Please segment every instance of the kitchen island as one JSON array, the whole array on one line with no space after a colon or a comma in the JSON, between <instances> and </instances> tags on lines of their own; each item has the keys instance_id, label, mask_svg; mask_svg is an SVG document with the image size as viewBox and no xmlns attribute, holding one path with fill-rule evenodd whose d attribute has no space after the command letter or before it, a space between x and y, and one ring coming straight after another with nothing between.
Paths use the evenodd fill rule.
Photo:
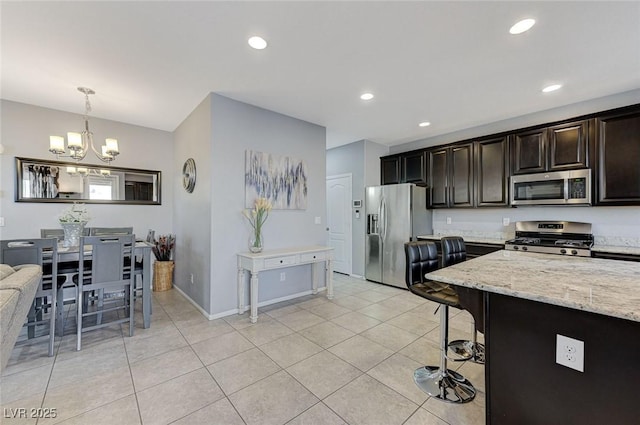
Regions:
<instances>
[{"instance_id":1,"label":"kitchen island","mask_svg":"<svg viewBox=\"0 0 640 425\"><path fill-rule=\"evenodd\" d=\"M590 258L505 251L499 251L426 274L428 279L482 291L485 299L485 313L487 424L536 424L569 423L593 424L612 423L621 424L636 423L640 415L640 397L637 392L640 381L640 366L637 362L640 349L640 263ZM584 373L556 363L556 340L558 334L584 342Z\"/></svg>"}]
</instances>

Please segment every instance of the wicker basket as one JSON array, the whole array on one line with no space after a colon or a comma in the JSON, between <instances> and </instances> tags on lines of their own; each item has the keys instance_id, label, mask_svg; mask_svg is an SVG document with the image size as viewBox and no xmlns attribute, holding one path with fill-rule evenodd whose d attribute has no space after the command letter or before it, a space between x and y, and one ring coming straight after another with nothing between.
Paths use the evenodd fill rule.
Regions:
<instances>
[{"instance_id":1,"label":"wicker basket","mask_svg":"<svg viewBox=\"0 0 640 425\"><path fill-rule=\"evenodd\" d=\"M153 288L154 291L164 291L168 290L172 288L172 279L174 267L174 261L154 261Z\"/></svg>"}]
</instances>

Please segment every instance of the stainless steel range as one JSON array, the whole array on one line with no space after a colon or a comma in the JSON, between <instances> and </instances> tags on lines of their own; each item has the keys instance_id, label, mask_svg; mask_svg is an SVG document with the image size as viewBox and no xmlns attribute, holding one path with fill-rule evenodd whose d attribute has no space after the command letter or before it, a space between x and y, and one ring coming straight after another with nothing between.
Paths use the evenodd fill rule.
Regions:
<instances>
[{"instance_id":1,"label":"stainless steel range","mask_svg":"<svg viewBox=\"0 0 640 425\"><path fill-rule=\"evenodd\" d=\"M563 221L522 221L515 223L515 238L505 242L505 249L509 250L577 256L590 257L593 244L593 236L591 232L591 224L587 223Z\"/></svg>"}]
</instances>

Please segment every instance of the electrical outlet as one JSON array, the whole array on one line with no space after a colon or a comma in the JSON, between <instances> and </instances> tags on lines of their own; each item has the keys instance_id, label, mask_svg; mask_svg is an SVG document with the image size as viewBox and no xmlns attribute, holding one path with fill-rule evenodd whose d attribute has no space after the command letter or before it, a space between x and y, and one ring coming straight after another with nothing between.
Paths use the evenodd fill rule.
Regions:
<instances>
[{"instance_id":1,"label":"electrical outlet","mask_svg":"<svg viewBox=\"0 0 640 425\"><path fill-rule=\"evenodd\" d=\"M317 216L316 216L314 221L317 225L321 224L321 217Z\"/></svg>"},{"instance_id":2,"label":"electrical outlet","mask_svg":"<svg viewBox=\"0 0 640 425\"><path fill-rule=\"evenodd\" d=\"M505 227L509 225L510 223L510 218L506 217L505 216L502 220L503 227L504 225Z\"/></svg>"},{"instance_id":3,"label":"electrical outlet","mask_svg":"<svg viewBox=\"0 0 640 425\"><path fill-rule=\"evenodd\" d=\"M582 341L557 334L556 345L556 363L573 369L584 373L584 342Z\"/></svg>"},{"instance_id":4,"label":"electrical outlet","mask_svg":"<svg viewBox=\"0 0 640 425\"><path fill-rule=\"evenodd\" d=\"M281 272L280 275L280 281L282 282L286 280L286 274L285 272Z\"/></svg>"},{"instance_id":5,"label":"electrical outlet","mask_svg":"<svg viewBox=\"0 0 640 425\"><path fill-rule=\"evenodd\" d=\"M190 283L193 284L194 282L194 276L192 272L190 275Z\"/></svg>"},{"instance_id":6,"label":"electrical outlet","mask_svg":"<svg viewBox=\"0 0 640 425\"><path fill-rule=\"evenodd\" d=\"M5 225L5 221L4 217L0 217L0 227L4 227Z\"/></svg>"},{"instance_id":7,"label":"electrical outlet","mask_svg":"<svg viewBox=\"0 0 640 425\"><path fill-rule=\"evenodd\" d=\"M450 225L451 223L452 225L452 218L450 217L446 217L446 224Z\"/></svg>"}]
</instances>

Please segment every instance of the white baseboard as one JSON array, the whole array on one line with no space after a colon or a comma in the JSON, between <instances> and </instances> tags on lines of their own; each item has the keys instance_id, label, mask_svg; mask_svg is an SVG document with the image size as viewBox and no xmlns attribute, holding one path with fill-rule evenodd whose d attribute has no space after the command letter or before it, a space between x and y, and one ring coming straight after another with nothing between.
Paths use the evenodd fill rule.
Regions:
<instances>
[{"instance_id":1,"label":"white baseboard","mask_svg":"<svg viewBox=\"0 0 640 425\"><path fill-rule=\"evenodd\" d=\"M183 291L178 286L174 285L173 287L181 294L192 304L196 307L196 309L200 312L209 320L213 320L235 314L241 314L250 309L249 305L244 306L244 310L234 309L214 314L209 314ZM277 303L300 297L312 294L312 290L308 290L302 292L274 299L264 301L258 303L258 308ZM317 292L322 292L326 291L326 287L320 287Z\"/></svg>"}]
</instances>

